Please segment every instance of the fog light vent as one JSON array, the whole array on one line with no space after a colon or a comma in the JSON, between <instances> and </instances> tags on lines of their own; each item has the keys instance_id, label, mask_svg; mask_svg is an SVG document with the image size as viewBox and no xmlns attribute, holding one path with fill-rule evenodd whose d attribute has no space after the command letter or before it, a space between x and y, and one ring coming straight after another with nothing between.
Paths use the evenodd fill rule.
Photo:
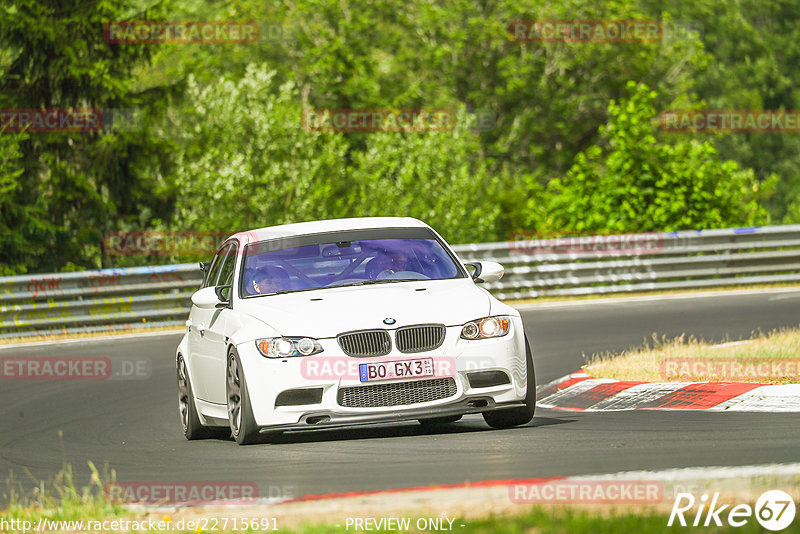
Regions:
<instances>
[{"instance_id":1,"label":"fog light vent","mask_svg":"<svg viewBox=\"0 0 800 534\"><path fill-rule=\"evenodd\" d=\"M275 407L284 406L293 406L315 404L320 404L322 400L323 388L304 388L302 389L292 389L281 392L277 397L275 403Z\"/></svg>"},{"instance_id":2,"label":"fog light vent","mask_svg":"<svg viewBox=\"0 0 800 534\"><path fill-rule=\"evenodd\" d=\"M502 371L480 371L478 372L472 372L467 375L469 382L471 388L482 388L508 384L510 383L510 379L506 373Z\"/></svg>"}]
</instances>

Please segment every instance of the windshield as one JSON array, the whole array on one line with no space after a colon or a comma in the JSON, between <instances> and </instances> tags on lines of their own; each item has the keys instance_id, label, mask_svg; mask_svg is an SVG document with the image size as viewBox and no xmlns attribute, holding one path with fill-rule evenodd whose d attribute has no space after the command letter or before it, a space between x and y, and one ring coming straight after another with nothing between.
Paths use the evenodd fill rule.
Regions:
<instances>
[{"instance_id":1,"label":"windshield","mask_svg":"<svg viewBox=\"0 0 800 534\"><path fill-rule=\"evenodd\" d=\"M465 277L463 271L447 251L430 232L418 236L394 237L398 232L373 232L370 237L351 239L360 235L369 235L362 232L337 233L318 236L305 236L288 240L283 245L279 242L266 242L250 245L246 249L240 293L243 297L352 285L361 285L419 280L436 280ZM420 234L415 231L406 233Z\"/></svg>"}]
</instances>

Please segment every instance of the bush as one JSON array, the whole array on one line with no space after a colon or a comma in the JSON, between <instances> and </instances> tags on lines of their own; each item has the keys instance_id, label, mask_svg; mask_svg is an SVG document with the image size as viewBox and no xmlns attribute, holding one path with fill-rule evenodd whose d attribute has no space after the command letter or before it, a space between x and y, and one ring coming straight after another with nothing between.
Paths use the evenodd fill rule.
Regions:
<instances>
[{"instance_id":1,"label":"bush","mask_svg":"<svg viewBox=\"0 0 800 534\"><path fill-rule=\"evenodd\" d=\"M756 225L768 222L767 213L757 202L758 185L752 170L740 168L736 162L720 160L716 150L709 142L682 139L672 144L657 139L653 122L656 116L653 104L656 94L643 85L628 82L629 98L618 103L612 101L609 106L610 120L600 130L602 141L577 155L565 178L553 179L548 185L546 211L539 208L537 203L530 203L530 222L549 230L565 230L586 231L607 230L624 232L672 230Z\"/></svg>"}]
</instances>

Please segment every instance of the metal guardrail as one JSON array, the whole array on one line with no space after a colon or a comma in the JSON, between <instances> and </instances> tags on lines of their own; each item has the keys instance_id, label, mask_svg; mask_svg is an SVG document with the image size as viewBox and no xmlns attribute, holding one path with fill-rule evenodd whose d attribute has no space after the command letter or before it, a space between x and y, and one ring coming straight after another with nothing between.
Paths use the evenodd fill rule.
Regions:
<instances>
[{"instance_id":1,"label":"metal guardrail","mask_svg":"<svg viewBox=\"0 0 800 534\"><path fill-rule=\"evenodd\" d=\"M463 261L489 260L503 263L506 275L499 282L485 285L500 299L535 298L545 296L589 295L640 291L703 288L747 284L800 282L800 225L764 227L573 237L549 239L518 239L506 242L459 245L453 247ZM182 325L188 312L191 294L200 284L201 274L196 263L186 264L97 270L80 272L0 277L0 338L32 335L125 329L140 326Z\"/></svg>"},{"instance_id":2,"label":"metal guardrail","mask_svg":"<svg viewBox=\"0 0 800 534\"><path fill-rule=\"evenodd\" d=\"M77 272L0 277L0 338L21 336L126 329L144 326L178 325L184 323L190 304L190 297L200 284L202 276L197 263L174 265L107 269Z\"/></svg>"}]
</instances>

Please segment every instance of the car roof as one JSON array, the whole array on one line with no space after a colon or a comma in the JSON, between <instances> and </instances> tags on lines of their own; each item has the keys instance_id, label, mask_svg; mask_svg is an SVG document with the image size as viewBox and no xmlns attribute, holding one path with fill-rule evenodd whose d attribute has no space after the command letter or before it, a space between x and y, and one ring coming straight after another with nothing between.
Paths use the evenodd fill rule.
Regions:
<instances>
[{"instance_id":1,"label":"car roof","mask_svg":"<svg viewBox=\"0 0 800 534\"><path fill-rule=\"evenodd\" d=\"M357 217L311 221L287 224L250 230L237 233L232 236L238 238L241 244L245 244L263 241L280 237L287 237L320 233L365 229L394 228L428 228L428 225L417 219L409 217Z\"/></svg>"}]
</instances>

